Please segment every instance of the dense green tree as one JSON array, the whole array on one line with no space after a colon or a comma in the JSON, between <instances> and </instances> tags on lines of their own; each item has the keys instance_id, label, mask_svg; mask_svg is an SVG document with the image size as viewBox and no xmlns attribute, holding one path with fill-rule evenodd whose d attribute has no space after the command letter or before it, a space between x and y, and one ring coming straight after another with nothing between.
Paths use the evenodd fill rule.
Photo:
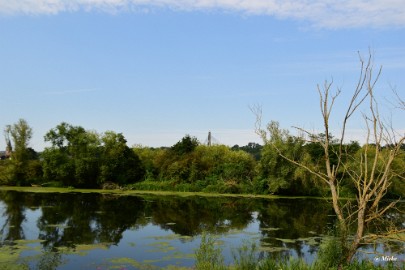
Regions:
<instances>
[{"instance_id":1,"label":"dense green tree","mask_svg":"<svg viewBox=\"0 0 405 270\"><path fill-rule=\"evenodd\" d=\"M137 145L133 147L133 151L138 155L145 169L145 178L151 180L158 178L160 172L160 168L158 164L160 163L160 159L166 151L166 149L164 148L155 148L147 147L139 145Z\"/></svg>"},{"instance_id":2,"label":"dense green tree","mask_svg":"<svg viewBox=\"0 0 405 270\"><path fill-rule=\"evenodd\" d=\"M165 182L170 183L171 187L169 188L177 190L179 186L183 188L179 190L201 191L203 190L215 192L230 192L234 193L241 192L246 187L251 187L255 172L255 167L256 163L252 155L241 150L236 151L225 145L212 145L214 146L198 145L191 151L173 151L185 141L185 145L189 145L189 141L187 137L171 148L165 149L154 149L142 147L135 147L134 151L139 154L148 171L148 182L153 181L161 183Z\"/></svg>"},{"instance_id":3,"label":"dense green tree","mask_svg":"<svg viewBox=\"0 0 405 270\"><path fill-rule=\"evenodd\" d=\"M192 156L195 149L199 144L198 140L196 138L186 134L183 138L171 147L167 149L163 149L157 152L154 156L153 167L158 170L153 170L156 174L156 178L160 180L170 180L178 182L188 182L191 180L190 175L192 167ZM151 169L151 162L143 161L149 164L149 169Z\"/></svg>"},{"instance_id":4,"label":"dense green tree","mask_svg":"<svg viewBox=\"0 0 405 270\"><path fill-rule=\"evenodd\" d=\"M228 181L232 181L238 184L246 183L250 183L253 177L255 164L254 158L249 154L243 151L232 151L230 147L223 145L206 146L202 145L197 147L194 156L194 166L199 172L199 180L203 180L207 178Z\"/></svg>"},{"instance_id":5,"label":"dense green tree","mask_svg":"<svg viewBox=\"0 0 405 270\"><path fill-rule=\"evenodd\" d=\"M44 178L49 181L59 181L66 186L74 186L93 187L96 185L99 172L100 140L96 133L86 131L83 127L71 125L63 122L55 128L49 131L45 136L45 141L51 142L52 146L45 149L42 155L43 161Z\"/></svg>"},{"instance_id":6,"label":"dense green tree","mask_svg":"<svg viewBox=\"0 0 405 270\"><path fill-rule=\"evenodd\" d=\"M171 150L175 153L181 155L189 153L191 153L199 144L198 140L194 137L189 136L191 135L185 135L181 140L171 147Z\"/></svg>"},{"instance_id":7,"label":"dense green tree","mask_svg":"<svg viewBox=\"0 0 405 270\"><path fill-rule=\"evenodd\" d=\"M88 131L79 126L73 126L66 123L62 123L45 134L45 140L51 142L52 146L45 149L42 155L43 161L44 177L49 181L58 181L66 186L96 187L106 182L114 182L120 185L123 185L143 180L145 174L145 170L140 159L136 153L126 145L126 140L122 134L109 131L105 132L102 136L94 132Z\"/></svg>"},{"instance_id":8,"label":"dense green tree","mask_svg":"<svg viewBox=\"0 0 405 270\"><path fill-rule=\"evenodd\" d=\"M259 164L259 181L262 189L267 187L270 193L283 194L293 194L305 192L302 188L305 183L308 179L307 174L304 173L293 164L281 156L280 153L296 160L303 160L308 159L304 150L304 142L301 138L290 135L289 130L281 129L278 122L273 121L268 124L267 129L263 135L265 145L264 146L262 152L262 157Z\"/></svg>"},{"instance_id":9,"label":"dense green tree","mask_svg":"<svg viewBox=\"0 0 405 270\"><path fill-rule=\"evenodd\" d=\"M392 183L388 190L388 196L395 198L404 198L405 196L405 180L404 182L405 176L405 147L403 147L395 160L393 161L392 168L395 173L395 175L392 180Z\"/></svg>"},{"instance_id":10,"label":"dense green tree","mask_svg":"<svg viewBox=\"0 0 405 270\"><path fill-rule=\"evenodd\" d=\"M42 158L43 162L42 163L44 176L44 180L49 181L53 181L58 182L65 186L75 186L74 171L75 171L74 164L74 160L69 156L67 152L62 150L55 147L49 147L44 150L42 154Z\"/></svg>"},{"instance_id":11,"label":"dense green tree","mask_svg":"<svg viewBox=\"0 0 405 270\"><path fill-rule=\"evenodd\" d=\"M122 185L137 182L143 180L145 175L145 169L138 155L126 145L126 141L124 137L121 133L117 133L109 131L102 136L101 140L103 144L102 147L101 158L102 162L100 170L100 183L111 181Z\"/></svg>"},{"instance_id":12,"label":"dense green tree","mask_svg":"<svg viewBox=\"0 0 405 270\"><path fill-rule=\"evenodd\" d=\"M377 178L384 173L386 169L385 167L391 151L390 146L382 147L378 150L379 154L378 158L374 158L377 146L375 145L363 145L361 148L353 147L356 151L350 154L350 159L348 158L345 162L346 170L350 171L356 171L362 164L362 160L366 158L371 160L374 159L376 165L372 167L368 167L363 173L371 177ZM392 177L391 182L387 190L387 197L396 198L405 196L405 151L399 149L395 160L394 158L390 169L393 176ZM350 191L349 195L356 196L356 186L350 178L344 177L342 180L343 189Z\"/></svg>"},{"instance_id":13,"label":"dense green tree","mask_svg":"<svg viewBox=\"0 0 405 270\"><path fill-rule=\"evenodd\" d=\"M252 154L256 161L260 160L261 156L261 152L263 148L263 146L257 143L251 142L248 143L248 144L244 146L234 145L232 148L232 150L242 150L246 152Z\"/></svg>"}]
</instances>

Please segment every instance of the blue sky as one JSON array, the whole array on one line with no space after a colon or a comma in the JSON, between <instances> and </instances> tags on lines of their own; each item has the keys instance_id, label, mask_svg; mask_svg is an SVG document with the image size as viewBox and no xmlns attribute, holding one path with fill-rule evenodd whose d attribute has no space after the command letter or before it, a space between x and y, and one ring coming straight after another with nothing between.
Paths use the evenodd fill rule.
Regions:
<instances>
[{"instance_id":1,"label":"blue sky","mask_svg":"<svg viewBox=\"0 0 405 270\"><path fill-rule=\"evenodd\" d=\"M255 117L250 110L250 106L261 105L263 109L263 121L277 120L284 129L298 126L313 130L320 130L322 124L318 104L317 84L333 78L335 87L341 87L343 91L335 107L336 118L332 118L332 130L338 132L341 122L339 117L359 75L358 51L365 56L372 50L375 57L375 67L383 65L383 72L378 84L378 94L386 108L384 117L391 117L398 132L405 130L405 117L390 102L390 87L395 87L401 96L405 97L405 1L345 1L205 0L186 1L182 0L34 0L16 1L0 0L0 93L2 113L0 120L0 127L14 123L20 118L25 118L35 131L30 146L41 151L46 145L43 140L45 133L63 121L102 133L108 130L124 133L129 145L140 144L147 146L171 146L187 134L195 136L203 143L210 129L217 141L231 146L235 144L244 145L252 141L261 142L254 132ZM352 138L360 140L364 123L360 117L352 122L349 127ZM0 139L0 149L5 148Z\"/></svg>"}]
</instances>

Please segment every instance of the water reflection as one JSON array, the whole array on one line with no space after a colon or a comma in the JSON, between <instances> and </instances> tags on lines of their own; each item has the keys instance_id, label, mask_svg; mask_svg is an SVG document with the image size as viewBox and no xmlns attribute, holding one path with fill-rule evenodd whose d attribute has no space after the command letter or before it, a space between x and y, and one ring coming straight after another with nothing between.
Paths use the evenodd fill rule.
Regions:
<instances>
[{"instance_id":1,"label":"water reflection","mask_svg":"<svg viewBox=\"0 0 405 270\"><path fill-rule=\"evenodd\" d=\"M230 259L230 246L239 246L242 238L257 241L261 246L261 256L297 256L310 260L316 254L321 237L327 233L334 223L333 211L327 202L317 199L281 199L273 200L245 198L152 196L120 196L108 194L84 193L27 193L12 191L0 191L0 244L2 248L1 255L13 253L19 261L25 262L28 268L33 266L32 262L36 261L35 268L41 269L47 265L54 269L69 269L75 266L81 268L85 265L103 270L102 266L114 262L114 258L127 258L135 270L139 261L159 266L177 263L187 266L193 265L192 254L198 245L200 234L204 231L219 234L224 244L224 254ZM390 218L403 222L404 215L390 214ZM88 256L71 259L78 251L83 252ZM400 254L404 244L398 243L394 250ZM384 250L385 246L379 248L386 254L392 254L392 249ZM28 242L35 248L27 249ZM39 253L41 257L34 257Z\"/></svg>"}]
</instances>

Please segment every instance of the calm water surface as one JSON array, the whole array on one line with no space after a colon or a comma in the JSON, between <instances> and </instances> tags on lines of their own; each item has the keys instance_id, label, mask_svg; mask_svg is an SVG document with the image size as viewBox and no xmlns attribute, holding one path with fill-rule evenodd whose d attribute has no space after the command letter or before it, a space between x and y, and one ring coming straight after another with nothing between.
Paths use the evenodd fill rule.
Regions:
<instances>
[{"instance_id":1,"label":"calm water surface","mask_svg":"<svg viewBox=\"0 0 405 270\"><path fill-rule=\"evenodd\" d=\"M217 245L221 247L227 263L233 262L232 255L237 247L247 243L258 243L258 257L270 256L287 258L291 256L300 257L311 263L316 255L320 241L333 226L334 220L333 211L326 200L318 199L265 199L191 196L191 197L152 195L121 196L109 194L85 193L34 193L11 191L0 191L0 266L13 264L30 269L157 269L173 266L193 267L194 263L194 251L199 246L202 232L208 232L217 236ZM404 260L404 245L399 243L392 248L382 245L374 247L382 254L393 256L399 260ZM404 223L404 216L393 214L400 222ZM368 247L367 251L372 251L373 247Z\"/></svg>"}]
</instances>

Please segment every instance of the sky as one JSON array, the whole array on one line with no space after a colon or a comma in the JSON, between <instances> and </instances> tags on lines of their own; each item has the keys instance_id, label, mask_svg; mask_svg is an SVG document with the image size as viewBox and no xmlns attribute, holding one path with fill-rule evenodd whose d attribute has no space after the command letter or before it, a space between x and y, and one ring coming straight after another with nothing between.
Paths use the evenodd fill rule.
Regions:
<instances>
[{"instance_id":1,"label":"sky","mask_svg":"<svg viewBox=\"0 0 405 270\"><path fill-rule=\"evenodd\" d=\"M0 127L15 123L21 118L26 119L34 131L30 146L39 152L49 145L42 139L48 131L63 122L101 133L110 130L123 134L130 145L158 146L171 146L187 134L194 136L204 144L209 130L217 142L231 146L261 141L254 131L255 117L250 108L259 105L263 112L263 125L272 120L278 121L281 127L292 130L295 125L315 132L323 130L316 85L333 80L333 89L341 88L342 92L335 105L331 119L332 134L341 128L343 112L356 84L359 74L359 54L365 58L372 52L375 70L382 66L382 74L376 87L384 118L392 122L396 132L405 132L405 119L403 111L395 109L391 89L395 88L401 97L405 97L405 2L401 0L344 0L340 1L322 0L107 0L0 0ZM360 113L349 125L349 138L361 141L364 136L365 124ZM0 150L4 148L4 140L0 139Z\"/></svg>"}]
</instances>

